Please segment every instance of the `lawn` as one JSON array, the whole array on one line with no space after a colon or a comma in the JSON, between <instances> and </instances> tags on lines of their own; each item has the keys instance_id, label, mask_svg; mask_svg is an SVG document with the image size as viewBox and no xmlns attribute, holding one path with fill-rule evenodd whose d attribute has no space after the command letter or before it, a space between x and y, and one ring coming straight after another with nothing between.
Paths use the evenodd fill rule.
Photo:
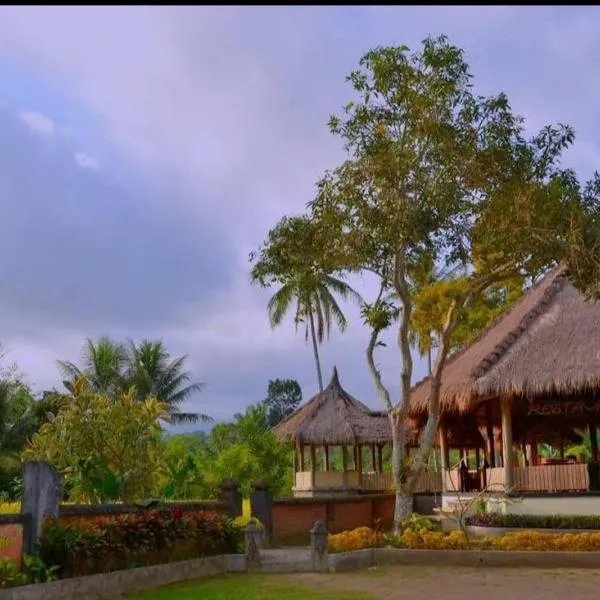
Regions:
<instances>
[{"instance_id":1,"label":"lawn","mask_svg":"<svg viewBox=\"0 0 600 600\"><path fill-rule=\"evenodd\" d=\"M297 582L290 584L289 579L281 576L257 575L231 575L167 587L143 593L129 598L133 600L171 600L175 598L179 600L364 600L376 600L373 596L363 593L340 590L323 589L311 582Z\"/></svg>"},{"instance_id":2,"label":"lawn","mask_svg":"<svg viewBox=\"0 0 600 600\"><path fill-rule=\"evenodd\" d=\"M248 600L418 600L424 598L463 600L468 597L483 598L487 600L558 600L586 600L596 596L600 583L600 570L533 569L521 568L449 568L430 566L407 566L374 569L353 573L330 575L311 573L283 575L232 575L207 579L164 588L133 596L130 600Z\"/></svg>"}]
</instances>

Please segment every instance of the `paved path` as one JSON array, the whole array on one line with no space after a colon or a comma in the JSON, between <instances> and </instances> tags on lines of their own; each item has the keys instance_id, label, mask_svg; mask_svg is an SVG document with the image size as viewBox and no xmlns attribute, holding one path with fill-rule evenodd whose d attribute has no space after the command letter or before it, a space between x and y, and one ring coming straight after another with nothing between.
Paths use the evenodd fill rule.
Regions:
<instances>
[{"instance_id":1,"label":"paved path","mask_svg":"<svg viewBox=\"0 0 600 600\"><path fill-rule=\"evenodd\" d=\"M463 600L470 598L489 600L587 600L597 597L600 586L600 570L532 569L479 568L457 569L445 567L408 566L404 567L374 568L362 572L331 575L308 573L289 574L286 578L291 584L295 583L333 592L354 592L359 600L421 600L425 599L446 600Z\"/></svg>"}]
</instances>

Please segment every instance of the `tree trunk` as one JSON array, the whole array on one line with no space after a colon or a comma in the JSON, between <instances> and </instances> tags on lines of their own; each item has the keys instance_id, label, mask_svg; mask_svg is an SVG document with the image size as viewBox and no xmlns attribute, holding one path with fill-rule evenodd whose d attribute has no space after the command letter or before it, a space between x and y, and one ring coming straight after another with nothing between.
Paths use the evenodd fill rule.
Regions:
<instances>
[{"instance_id":1,"label":"tree trunk","mask_svg":"<svg viewBox=\"0 0 600 600\"><path fill-rule=\"evenodd\" d=\"M323 384L322 375L317 343L316 336L314 321L314 316L311 310L309 314L310 321L311 335L316 366L318 378L319 388L320 391L323 391Z\"/></svg>"},{"instance_id":2,"label":"tree trunk","mask_svg":"<svg viewBox=\"0 0 600 600\"><path fill-rule=\"evenodd\" d=\"M392 431L393 444L392 447L392 474L395 491L394 532L401 533L401 523L411 517L413 506L413 495L412 488L407 485L408 481L407 479L405 459L406 457L406 434L404 423L400 420L396 414L389 415Z\"/></svg>"}]
</instances>

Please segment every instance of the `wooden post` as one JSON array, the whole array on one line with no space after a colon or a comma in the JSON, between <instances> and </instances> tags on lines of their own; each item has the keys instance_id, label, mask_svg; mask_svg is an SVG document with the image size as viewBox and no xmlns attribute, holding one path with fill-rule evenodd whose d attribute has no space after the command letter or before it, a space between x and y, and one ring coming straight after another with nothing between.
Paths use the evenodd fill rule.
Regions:
<instances>
[{"instance_id":1,"label":"wooden post","mask_svg":"<svg viewBox=\"0 0 600 600\"><path fill-rule=\"evenodd\" d=\"M310 446L311 464L311 487L314 487L315 483L316 465L316 451L315 447L312 443Z\"/></svg>"},{"instance_id":2,"label":"wooden post","mask_svg":"<svg viewBox=\"0 0 600 600\"><path fill-rule=\"evenodd\" d=\"M564 438L563 432L561 430L560 435L559 448L561 461L564 461L565 457Z\"/></svg>"},{"instance_id":3,"label":"wooden post","mask_svg":"<svg viewBox=\"0 0 600 600\"><path fill-rule=\"evenodd\" d=\"M330 469L329 448L329 447L326 443L323 448L324 448L324 457L325 471L329 471Z\"/></svg>"},{"instance_id":4,"label":"wooden post","mask_svg":"<svg viewBox=\"0 0 600 600\"><path fill-rule=\"evenodd\" d=\"M598 461L598 447L597 430L596 426L595 421L591 419L588 423L592 456L592 460L596 462Z\"/></svg>"},{"instance_id":5,"label":"wooden post","mask_svg":"<svg viewBox=\"0 0 600 600\"><path fill-rule=\"evenodd\" d=\"M357 458L357 462L356 464L358 473L361 474L363 470L362 467L362 445L357 445L356 448L357 450L356 454Z\"/></svg>"},{"instance_id":6,"label":"wooden post","mask_svg":"<svg viewBox=\"0 0 600 600\"><path fill-rule=\"evenodd\" d=\"M342 456L343 483L344 487L347 487L348 483L348 463L347 448L346 444L341 446Z\"/></svg>"},{"instance_id":7,"label":"wooden post","mask_svg":"<svg viewBox=\"0 0 600 600\"><path fill-rule=\"evenodd\" d=\"M383 445L378 445L378 460L379 472L382 473L383 471Z\"/></svg>"},{"instance_id":8,"label":"wooden post","mask_svg":"<svg viewBox=\"0 0 600 600\"><path fill-rule=\"evenodd\" d=\"M475 466L476 470L479 470L481 465L480 454L480 448L478 447L476 447L475 452L475 458L476 464Z\"/></svg>"},{"instance_id":9,"label":"wooden post","mask_svg":"<svg viewBox=\"0 0 600 600\"><path fill-rule=\"evenodd\" d=\"M371 444L371 459L372 471L374 472L378 472L378 470L376 460L376 455L375 444Z\"/></svg>"},{"instance_id":10,"label":"wooden post","mask_svg":"<svg viewBox=\"0 0 600 600\"><path fill-rule=\"evenodd\" d=\"M298 446L300 458L300 470L301 472L305 472L305 457L304 446L301 442Z\"/></svg>"},{"instance_id":11,"label":"wooden post","mask_svg":"<svg viewBox=\"0 0 600 600\"><path fill-rule=\"evenodd\" d=\"M492 469L496 466L496 458L493 425L491 407L489 401L486 405L486 418L487 438L488 461Z\"/></svg>"},{"instance_id":12,"label":"wooden post","mask_svg":"<svg viewBox=\"0 0 600 600\"><path fill-rule=\"evenodd\" d=\"M450 458L446 427L441 424L439 428L439 434L441 457L442 488L443 492L447 491L447 478L450 467Z\"/></svg>"},{"instance_id":13,"label":"wooden post","mask_svg":"<svg viewBox=\"0 0 600 600\"><path fill-rule=\"evenodd\" d=\"M504 468L504 483L506 492L511 491L514 486L513 453L512 417L510 398L501 398L502 441L502 449Z\"/></svg>"}]
</instances>

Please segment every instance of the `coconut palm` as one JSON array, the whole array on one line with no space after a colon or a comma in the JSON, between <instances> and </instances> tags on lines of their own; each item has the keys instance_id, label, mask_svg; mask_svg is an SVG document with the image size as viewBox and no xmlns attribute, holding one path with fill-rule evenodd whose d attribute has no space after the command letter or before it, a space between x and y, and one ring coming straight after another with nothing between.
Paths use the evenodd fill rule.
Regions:
<instances>
[{"instance_id":1,"label":"coconut palm","mask_svg":"<svg viewBox=\"0 0 600 600\"><path fill-rule=\"evenodd\" d=\"M122 344L115 342L106 336L102 336L95 342L88 338L83 351L83 368L80 368L70 361L57 361L58 368L65 379L63 383L70 391L72 383L79 379L84 374L90 386L96 392L110 395L123 389L124 383L123 375L127 359L126 349Z\"/></svg>"},{"instance_id":2,"label":"coconut palm","mask_svg":"<svg viewBox=\"0 0 600 600\"><path fill-rule=\"evenodd\" d=\"M347 328L347 321L334 295L335 293L343 299L350 298L362 304L362 298L349 284L328 274L321 274L309 273L296 278L292 278L279 289L270 299L267 306L269 316L272 327L279 326L291 307L295 302L295 314L294 321L297 327L304 322L305 328L305 338L307 342L310 333L318 378L319 388L323 391L323 382L318 347L329 335L333 320L342 332Z\"/></svg>"},{"instance_id":3,"label":"coconut palm","mask_svg":"<svg viewBox=\"0 0 600 600\"><path fill-rule=\"evenodd\" d=\"M200 421L209 421L211 417L201 414L180 412L180 407L183 402L202 390L202 383L191 383L191 374L184 370L185 363L187 356L172 359L161 341L144 340L138 345L131 341L127 344L125 379L129 385L135 385L136 393L142 398L153 396L168 405L171 419L174 423L194 423Z\"/></svg>"},{"instance_id":4,"label":"coconut palm","mask_svg":"<svg viewBox=\"0 0 600 600\"><path fill-rule=\"evenodd\" d=\"M136 389L136 397L142 400L152 395L169 406L169 413L173 423L205 421L210 420L206 415L180 412L180 406L182 402L201 390L202 385L198 383L190 383L190 373L184 371L186 356L172 359L161 341L144 341L138 345L131 341L126 344L118 343L103 335L97 342L88 339L83 352L83 364L81 368L69 361L57 361L59 369L65 378L64 385L71 392L73 383L84 374L92 390L111 397L121 392L125 392L133 385Z\"/></svg>"}]
</instances>

